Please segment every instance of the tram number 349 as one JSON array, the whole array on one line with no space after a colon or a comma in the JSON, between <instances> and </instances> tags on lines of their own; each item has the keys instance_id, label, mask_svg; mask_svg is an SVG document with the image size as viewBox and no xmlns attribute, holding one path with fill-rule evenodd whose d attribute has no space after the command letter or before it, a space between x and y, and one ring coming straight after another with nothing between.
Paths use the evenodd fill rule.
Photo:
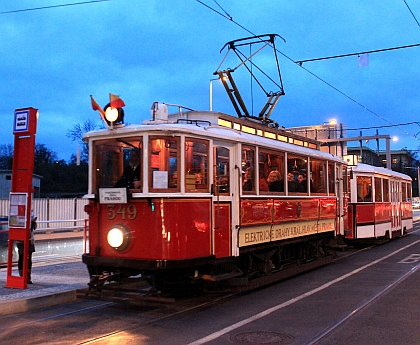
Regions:
<instances>
[{"instance_id":1,"label":"tram number 349","mask_svg":"<svg viewBox=\"0 0 420 345\"><path fill-rule=\"evenodd\" d=\"M120 215L122 220L127 220L125 219L133 220L136 218L137 214L137 209L135 205L131 204L127 206L119 205L111 205L113 204L109 205L108 206L107 218L110 220L114 220L117 216L118 215Z\"/></svg>"}]
</instances>

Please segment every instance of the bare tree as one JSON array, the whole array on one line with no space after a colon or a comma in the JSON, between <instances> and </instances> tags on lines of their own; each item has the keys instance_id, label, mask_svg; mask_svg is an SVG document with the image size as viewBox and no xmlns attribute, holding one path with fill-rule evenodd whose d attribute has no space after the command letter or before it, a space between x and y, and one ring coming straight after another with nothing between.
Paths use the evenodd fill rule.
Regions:
<instances>
[{"instance_id":1,"label":"bare tree","mask_svg":"<svg viewBox=\"0 0 420 345\"><path fill-rule=\"evenodd\" d=\"M14 151L13 145L9 144L5 145L4 144L0 145L0 169L11 170L12 168L13 157Z\"/></svg>"},{"instance_id":2,"label":"bare tree","mask_svg":"<svg viewBox=\"0 0 420 345\"><path fill-rule=\"evenodd\" d=\"M72 129L68 130L66 136L73 141L78 142L81 146L81 155L80 160L83 162L88 162L88 145L83 140L83 136L85 133L99 129L102 127L94 121L90 119L86 119L83 124L75 124Z\"/></svg>"}]
</instances>

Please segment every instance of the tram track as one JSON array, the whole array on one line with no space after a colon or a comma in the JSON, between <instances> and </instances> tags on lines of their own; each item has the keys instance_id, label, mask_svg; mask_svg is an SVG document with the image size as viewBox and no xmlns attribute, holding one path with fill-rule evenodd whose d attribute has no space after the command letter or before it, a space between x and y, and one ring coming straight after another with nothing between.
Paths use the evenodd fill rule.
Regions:
<instances>
[{"instance_id":1,"label":"tram track","mask_svg":"<svg viewBox=\"0 0 420 345\"><path fill-rule=\"evenodd\" d=\"M229 326L205 337L189 343L188 345L194 345L205 344L215 340L225 334L230 333L241 327L265 317L278 310L292 305L325 289L385 260L398 253L420 242L420 239L376 260L339 277L314 289L285 302L239 322ZM158 316L152 320L144 324L133 325L119 329L97 337L93 337L84 341L76 343L80 345L94 344L104 341L108 341L125 333L132 331L141 327L145 327L181 314L186 313L219 303L220 301L240 295L242 292L234 292L206 301L186 307L182 303L178 304L176 308L182 308L182 304L185 308L165 315ZM373 296L367 301L356 308L319 334L312 340L308 344L314 345L319 343L350 320L355 317L363 310L368 308L388 292L395 288L414 273L420 268L420 263L402 276L391 282L383 289ZM341 256L338 260L371 249L375 246L358 249L346 256ZM193 302L187 300L187 304ZM160 312L155 310L153 314Z\"/></svg>"},{"instance_id":2,"label":"tram track","mask_svg":"<svg viewBox=\"0 0 420 345\"><path fill-rule=\"evenodd\" d=\"M351 319L355 317L363 310L367 308L372 305L379 299L390 291L390 290L395 288L409 277L414 273L420 268L420 264L417 264L416 266L395 281L389 284L382 290L378 293L369 299L368 301L361 305L338 321L335 324L328 328L318 336L306 345L315 345L319 343L326 338L335 331L344 326L346 322L350 321Z\"/></svg>"},{"instance_id":3,"label":"tram track","mask_svg":"<svg viewBox=\"0 0 420 345\"><path fill-rule=\"evenodd\" d=\"M119 325L124 327L116 327L105 334L84 338L70 343L79 344L93 344L111 341L130 334L135 334L137 330L183 314L187 314L191 312L217 304L224 300L238 296L242 292L236 292L223 295L210 295L179 300L169 308L165 306L138 310L130 307L132 317L136 315L135 320L126 327L127 322L122 320ZM395 254L415 245L420 241L413 242L378 258L377 259L346 274L341 275L330 282L317 287L282 303L272 308L229 326L216 333L195 341L189 344L205 344L220 337L224 334L234 332L239 328L266 316L275 311L273 308L279 309L288 307L310 296L368 268L391 257ZM344 315L322 331L314 336L309 344L321 344L332 334L344 327L346 323L357 317L361 311L366 310L389 292L396 288L420 268L420 263L403 276L390 282L380 291L370 297L368 301L357 306L350 312ZM116 307L121 303L113 302L101 302L95 306L81 307L80 301L71 307L71 311L60 310L56 314L23 323L10 327L3 327L2 330L16 329L20 330L29 326L34 327L42 323L44 328L46 321L59 322L75 315L82 315L93 314L97 311L104 309L100 314L105 315L111 312L108 308ZM34 263L37 267L79 261L80 257L75 255L61 257L53 256L39 257ZM364 247L366 248L355 249L348 253L339 254L337 261L369 250L376 246ZM417 225L409 235L420 231Z\"/></svg>"},{"instance_id":4,"label":"tram track","mask_svg":"<svg viewBox=\"0 0 420 345\"><path fill-rule=\"evenodd\" d=\"M79 262L81 261L81 255L69 255L65 256L57 255L47 255L45 256L35 257L32 259L33 263L33 267L42 267L55 264L61 264Z\"/></svg>"}]
</instances>

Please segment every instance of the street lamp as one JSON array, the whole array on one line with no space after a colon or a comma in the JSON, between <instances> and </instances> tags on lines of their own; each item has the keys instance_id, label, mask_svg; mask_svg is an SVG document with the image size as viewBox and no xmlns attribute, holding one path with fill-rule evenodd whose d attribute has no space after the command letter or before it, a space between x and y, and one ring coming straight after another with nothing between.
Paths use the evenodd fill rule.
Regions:
<instances>
[{"instance_id":1,"label":"street lamp","mask_svg":"<svg viewBox=\"0 0 420 345\"><path fill-rule=\"evenodd\" d=\"M212 84L214 80L218 80L220 78L213 78L215 79L210 79L209 90L209 110L212 111L212 107L213 91Z\"/></svg>"},{"instance_id":2,"label":"street lamp","mask_svg":"<svg viewBox=\"0 0 420 345\"><path fill-rule=\"evenodd\" d=\"M210 79L209 86L209 110L212 111L213 105L213 86L212 88L213 81L218 80L226 80L226 77L224 76L220 78L218 78Z\"/></svg>"}]
</instances>

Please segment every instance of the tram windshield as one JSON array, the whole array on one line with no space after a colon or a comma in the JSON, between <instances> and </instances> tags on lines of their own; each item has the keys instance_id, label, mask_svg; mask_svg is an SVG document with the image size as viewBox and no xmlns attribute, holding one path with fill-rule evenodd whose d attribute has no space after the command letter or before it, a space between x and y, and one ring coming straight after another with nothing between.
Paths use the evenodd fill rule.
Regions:
<instances>
[{"instance_id":1,"label":"tram windshield","mask_svg":"<svg viewBox=\"0 0 420 345\"><path fill-rule=\"evenodd\" d=\"M102 188L121 187L139 190L142 190L141 182L143 165L141 161L142 153L142 138L138 137L125 140L104 140L96 142L93 151L93 184L95 192Z\"/></svg>"}]
</instances>

